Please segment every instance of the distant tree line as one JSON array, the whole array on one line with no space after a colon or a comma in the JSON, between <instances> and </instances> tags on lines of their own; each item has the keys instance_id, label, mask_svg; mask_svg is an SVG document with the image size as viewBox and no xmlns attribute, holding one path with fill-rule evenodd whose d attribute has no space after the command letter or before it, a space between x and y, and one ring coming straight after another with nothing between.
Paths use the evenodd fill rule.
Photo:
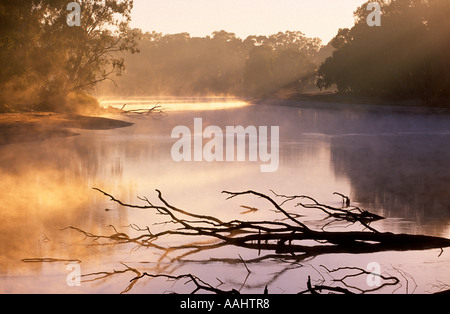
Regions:
<instances>
[{"instance_id":1,"label":"distant tree line","mask_svg":"<svg viewBox=\"0 0 450 314\"><path fill-rule=\"evenodd\" d=\"M216 94L246 96L257 96L268 95L286 86L301 93L306 86L317 85L318 89L350 94L403 99L420 98L426 102L450 97L450 57L450 3L446 0L377 0L381 8L381 26L369 26L367 22L369 1L354 11L355 25L350 29L341 29L328 45L323 46L319 39L307 37L299 31L279 33L269 36L250 36L244 40L224 31L216 32L204 38L191 37L188 33L165 35L156 32L141 34L140 44L141 54L125 56L128 70L116 81L119 88L115 88L113 84L101 84L99 94L140 95L199 95Z\"/></svg>"},{"instance_id":2,"label":"distant tree line","mask_svg":"<svg viewBox=\"0 0 450 314\"><path fill-rule=\"evenodd\" d=\"M355 25L350 29L341 29L331 43L335 50L331 56L319 67L317 84L319 88L328 88L335 85L339 92L350 92L359 94L406 98L418 97L426 101L450 96L450 2L446 0L394 0L390 1L377 1L381 7L381 27L369 27L366 20L369 12L364 4L355 13Z\"/></svg>"},{"instance_id":3,"label":"distant tree line","mask_svg":"<svg viewBox=\"0 0 450 314\"><path fill-rule=\"evenodd\" d=\"M141 33L141 39L139 43L140 54L126 56L127 71L122 77L115 80L118 88L112 83L102 84L99 90L100 94L141 95L206 95L210 94L221 95L265 95L289 84L299 88L306 85L315 83L315 75L320 60L321 40L317 38L309 38L299 31L293 32L289 31L268 36L250 36L244 40L231 33L224 31L218 31L207 37L192 37L187 33L165 35L154 32Z\"/></svg>"}]
</instances>

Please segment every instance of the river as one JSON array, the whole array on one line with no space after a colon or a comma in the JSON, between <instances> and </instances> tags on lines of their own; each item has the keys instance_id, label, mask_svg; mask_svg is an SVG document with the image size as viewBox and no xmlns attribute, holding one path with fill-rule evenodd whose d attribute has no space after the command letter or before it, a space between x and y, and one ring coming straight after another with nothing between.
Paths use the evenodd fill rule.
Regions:
<instances>
[{"instance_id":1,"label":"river","mask_svg":"<svg viewBox=\"0 0 450 314\"><path fill-rule=\"evenodd\" d=\"M332 193L337 192L350 196L352 204L387 218L370 225L381 231L430 235L450 238L450 115L441 113L383 109L345 109L302 107L286 101L252 105L240 100L208 99L164 99L159 101L167 114L112 116L134 123L132 127L110 130L74 130L79 136L0 146L0 206L2 217L0 224L0 293L121 293L129 286L129 282L136 274L129 271L108 276L104 273L132 268L147 272L176 274L191 273L216 286L240 289L247 293L261 293L267 284L271 293L295 293L305 289L307 275L322 281L321 264L329 269L344 266L356 266L365 269L371 262L380 265L382 273L399 276L404 285L386 291L397 293L435 292L450 284L450 253L446 250L391 252L358 255L346 254L323 255L293 264L270 259L245 265L251 270L250 275L239 259L250 260L259 256L257 251L231 248L194 254L181 261L164 259L159 251L130 244L115 245L110 241L95 241L74 230L62 229L72 226L97 235L112 235L114 231L129 232L129 225L153 228L153 223L162 221L155 212L122 207L92 188L100 188L124 202L142 204L138 196L157 201L156 189L160 190L167 201L177 207L198 213L216 216L223 220L247 220L272 219L274 214L269 205L252 197L228 201L221 191L242 191L253 190L273 196L271 190L284 195L308 195L323 203L340 207L341 199ZM275 172L261 172L262 161L175 161L171 152L176 140L170 136L175 127L184 126L193 131L195 118L202 118L202 127L213 126L225 131L227 126L279 126L279 162ZM169 291L184 292L187 287L181 283L173 285L161 279L143 279L132 286L129 293L163 293ZM127 101L126 109L149 108L157 102L148 100L104 101L104 105L120 107ZM100 273L95 276L85 276L79 285L67 283L75 262L82 274ZM322 224L323 214L318 213L304 218L311 226ZM337 231L356 227L341 223L327 225L327 230ZM167 244L180 242L178 237L168 237ZM259 207L257 212L245 213L245 208ZM55 259L31 262L35 258Z\"/></svg>"}]
</instances>

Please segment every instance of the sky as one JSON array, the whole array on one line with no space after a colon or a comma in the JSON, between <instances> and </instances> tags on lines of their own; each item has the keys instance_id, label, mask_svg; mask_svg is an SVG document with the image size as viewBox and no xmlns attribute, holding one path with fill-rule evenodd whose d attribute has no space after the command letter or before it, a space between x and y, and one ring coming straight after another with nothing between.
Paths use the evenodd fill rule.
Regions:
<instances>
[{"instance_id":1,"label":"sky","mask_svg":"<svg viewBox=\"0 0 450 314\"><path fill-rule=\"evenodd\" d=\"M287 31L300 31L309 37L319 37L325 45L336 35L339 28L352 27L354 23L353 12L368 0L134 0L134 6L131 27L140 28L144 31L154 31L166 34L172 34L186 32L196 37L203 37L209 35L213 32L223 30L234 33L239 37L243 39L250 35L269 35Z\"/></svg>"}]
</instances>

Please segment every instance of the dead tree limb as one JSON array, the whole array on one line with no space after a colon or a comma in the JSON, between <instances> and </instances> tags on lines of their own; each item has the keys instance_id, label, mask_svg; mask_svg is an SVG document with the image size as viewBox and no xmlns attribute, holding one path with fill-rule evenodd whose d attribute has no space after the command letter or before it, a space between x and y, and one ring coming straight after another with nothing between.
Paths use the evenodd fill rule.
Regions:
<instances>
[{"instance_id":1,"label":"dead tree limb","mask_svg":"<svg viewBox=\"0 0 450 314\"><path fill-rule=\"evenodd\" d=\"M307 284L307 291L303 291L298 293L298 294L302 294L308 292L312 294L319 294L323 292L321 291L328 291L332 293L347 294L355 294L349 290L345 288L333 286L319 285L315 285L314 287L311 283L311 279L309 275L308 277Z\"/></svg>"},{"instance_id":2,"label":"dead tree limb","mask_svg":"<svg viewBox=\"0 0 450 314\"><path fill-rule=\"evenodd\" d=\"M340 271L348 271L350 272L338 279L332 278L331 282L325 280L322 275L317 284L312 284L311 276L307 276L306 289L297 293L302 294L308 293L315 294L327 293L340 294L361 294L372 293L382 289L388 286L397 287L401 286L400 281L397 277L388 275L380 275L380 285L374 288L370 288L364 287L365 280L365 276L372 274L358 267L341 267L336 269L330 270L323 266L321 267L331 274ZM93 279L87 280L83 280L83 282L96 281L131 272L137 275L130 280L128 286L121 293L128 293L137 283L145 278L155 279L160 278L166 279L175 283L183 280L187 280L182 284L185 285L191 283L194 285L193 290L189 294L195 294L201 292L222 295L236 295L240 294L240 290L245 286L248 275L242 284L238 283L228 283L232 286L241 285L239 289L234 288L224 289L218 288L225 284L222 280L218 279L220 285L214 286L208 283L196 275L190 274L172 275L163 273L157 274L142 272L136 269L121 263L125 268L121 270L115 270L108 272L100 272L82 275L82 277L93 277ZM350 285L345 280L352 277L358 277L360 281L359 285ZM261 292L268 295L268 289L270 282L260 286Z\"/></svg>"},{"instance_id":3,"label":"dead tree limb","mask_svg":"<svg viewBox=\"0 0 450 314\"><path fill-rule=\"evenodd\" d=\"M154 116L166 116L167 114L165 110L160 104L160 102L157 103L157 104L152 107L148 109L135 109L125 110L126 105L128 104L124 104L122 108L119 111L119 112L128 116L148 116L151 114Z\"/></svg>"},{"instance_id":4,"label":"dead tree limb","mask_svg":"<svg viewBox=\"0 0 450 314\"><path fill-rule=\"evenodd\" d=\"M382 289L387 286L396 286L401 282L398 278L394 276L389 276L381 274L375 274L371 272L358 267L338 267L340 268L330 270L323 265L319 265L324 269L330 274L336 273L340 271L351 271L340 278L333 278L333 282L338 282L342 283L345 287L345 289L351 289L355 290L360 293L369 293L377 291ZM375 276L379 277L380 281L380 285L375 285L373 288L365 289L355 286L353 286L346 282L348 278L364 276Z\"/></svg>"},{"instance_id":5,"label":"dead tree limb","mask_svg":"<svg viewBox=\"0 0 450 314\"><path fill-rule=\"evenodd\" d=\"M270 191L277 197L284 198L283 204L296 199L305 199L311 201L311 203L303 203L301 202L297 203L296 207L300 206L304 208L311 209L318 209L327 214L329 218L333 218L339 221L347 221L351 223L355 223L358 222L368 229L374 232L379 232L369 225L373 222L384 219L384 217L369 212L361 209L358 207L349 208L350 206L350 199L346 196L337 192L333 193L340 196L343 198L343 204L345 204L345 207L350 209L339 208L320 203L312 197L304 195L295 195L291 196L283 195L278 194L273 191ZM331 221L322 227L322 231L329 224L333 222Z\"/></svg>"},{"instance_id":6,"label":"dead tree limb","mask_svg":"<svg viewBox=\"0 0 450 314\"><path fill-rule=\"evenodd\" d=\"M111 272L104 272L106 271L91 273L81 275L82 278L93 277L92 279L86 279L82 281L84 282L89 282L96 281L109 278L119 274L122 274L130 272L134 273L137 276L141 276L141 273L135 268L130 267L123 263L120 263L126 268L122 270L114 270ZM128 292L132 289L136 282L131 281L129 285L120 293L124 294Z\"/></svg>"},{"instance_id":7,"label":"dead tree limb","mask_svg":"<svg viewBox=\"0 0 450 314\"><path fill-rule=\"evenodd\" d=\"M275 197L283 200L279 203L270 196L254 191L235 192L223 191L227 196L227 200L246 195L253 196L268 202L276 213L283 215L283 221L264 220L244 221L238 220L224 221L214 216L197 214L177 207L169 203L163 196L161 191L156 190L158 205L145 197L138 197L144 204L138 205L125 203L100 189L94 188L112 201L124 207L142 210L151 210L168 219L164 223L156 222L152 226L158 225L159 231L154 233L149 226L143 228L133 223L127 227L133 230L133 235L120 231L113 226L109 226L113 231L108 235L97 235L72 226L62 229L76 231L99 244L135 244L139 247L153 248L162 252L158 262L168 258L172 262L189 262L186 257L205 251L230 246L257 250L258 257L243 260L241 256L229 262L243 262L249 276L251 272L247 264L273 259L300 267L299 261L325 254L348 253L371 253L387 251L425 250L438 248L442 250L450 245L450 239L423 235L397 234L386 232L380 232L365 224L383 218L356 207L337 208L320 203L311 197L303 195L286 196L274 193ZM350 285L346 280L351 277L366 276L372 273L358 267L342 267L335 270L330 270L322 266L339 286L325 284L324 276L318 284L313 284L309 276L306 283L307 289L299 293L319 293L324 292L349 294L374 292L386 286L399 286L399 278L392 276L379 275L383 283L379 288L363 289ZM122 263L125 269L108 272L99 272L83 275L85 282L105 279L117 275L132 272L135 276L123 292L129 292L137 282L145 277L152 278L164 278L175 281L185 280L196 285L192 293L205 292L220 294L238 294L246 282L238 289L223 290L208 284L193 274L175 275L161 273L161 269L157 266L158 274L152 274L132 268ZM353 222L361 222L363 231L346 231L332 232L314 229L299 219L303 216L288 211L284 206L295 200L308 200L308 203L298 203L296 207L318 209L327 214L327 218L338 218ZM172 235L180 236L181 243L167 247L166 241L158 241ZM343 270L355 270L355 273L336 278L336 272ZM50 262L63 260L45 259L24 259L23 262ZM274 274L278 276L291 268L287 268ZM403 278L408 281L406 273L399 271ZM264 286L264 292L268 291L267 282ZM261 251L268 252L260 256ZM176 257L169 257L173 252ZM215 261L211 257L208 262ZM222 258L217 260L226 261Z\"/></svg>"},{"instance_id":8,"label":"dead tree limb","mask_svg":"<svg viewBox=\"0 0 450 314\"><path fill-rule=\"evenodd\" d=\"M241 293L235 289L229 290L224 290L214 287L210 284L206 283L198 277L191 274L185 274L177 276L162 274L150 274L145 272L145 273L130 280L130 282L135 282L145 277L156 278L165 278L171 280L178 281L184 279L188 279L188 282L192 282L195 286L195 289L190 294L194 294L200 291L208 292L216 294L232 294L236 295Z\"/></svg>"},{"instance_id":9,"label":"dead tree limb","mask_svg":"<svg viewBox=\"0 0 450 314\"><path fill-rule=\"evenodd\" d=\"M175 226L153 234L149 227L141 230L143 234L134 238L124 233L117 232L109 236L98 236L79 230L88 236L97 240L106 239L118 244L125 243L134 243L145 246L151 246L162 250L167 253L184 250L189 252L179 255L184 257L202 251L229 245L262 251L273 251L282 258L288 255L295 255L299 259L323 254L344 253L371 253L385 251L396 251L419 250L449 247L450 239L421 235L397 234L386 232L379 232L372 228L368 231L349 231L331 232L312 229L288 212L283 206L288 201L301 198L311 200L311 204L300 204L304 207L318 208L334 215L337 210L346 217L351 217L362 223L363 218L370 217L375 220L377 216L359 208L350 214L350 210L344 209L338 209L320 203L308 196L283 196L276 194L277 197L283 197L284 201L280 204L267 195L255 191L233 192L223 191L230 199L246 195L256 196L269 202L275 210L286 217L287 221L246 221L234 220L226 222L214 216L197 214L177 208L164 199L161 191L156 190L160 205L155 205L146 198L139 198L146 203L142 205L126 204L98 188L93 188L123 207L147 210L154 210L159 214L170 218L165 224ZM189 237L198 237L211 240L206 244L199 244L195 242L168 247L156 244L157 240L168 235L177 235ZM318 245L306 245L302 243L313 240Z\"/></svg>"},{"instance_id":10,"label":"dead tree limb","mask_svg":"<svg viewBox=\"0 0 450 314\"><path fill-rule=\"evenodd\" d=\"M350 204L351 202L349 197L340 193L336 192L332 193L335 195L338 195L342 197L342 202L344 206L345 204L345 207L350 207Z\"/></svg>"}]
</instances>

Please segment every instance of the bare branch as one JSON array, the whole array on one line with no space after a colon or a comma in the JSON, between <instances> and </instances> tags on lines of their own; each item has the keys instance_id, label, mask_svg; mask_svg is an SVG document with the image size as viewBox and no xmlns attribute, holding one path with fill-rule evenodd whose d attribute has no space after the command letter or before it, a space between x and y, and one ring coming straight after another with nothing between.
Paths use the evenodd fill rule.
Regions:
<instances>
[{"instance_id":1,"label":"bare branch","mask_svg":"<svg viewBox=\"0 0 450 314\"><path fill-rule=\"evenodd\" d=\"M202 291L211 292L217 294L240 294L236 289L228 290L222 290L214 287L206 283L197 277L191 274L185 274L177 276L162 274L150 274L145 272L145 273L132 279L130 282L134 282L139 280L145 277L158 278L166 278L172 280L178 281L184 279L189 279L189 282L191 282L197 287L190 294L194 294L197 292Z\"/></svg>"}]
</instances>

